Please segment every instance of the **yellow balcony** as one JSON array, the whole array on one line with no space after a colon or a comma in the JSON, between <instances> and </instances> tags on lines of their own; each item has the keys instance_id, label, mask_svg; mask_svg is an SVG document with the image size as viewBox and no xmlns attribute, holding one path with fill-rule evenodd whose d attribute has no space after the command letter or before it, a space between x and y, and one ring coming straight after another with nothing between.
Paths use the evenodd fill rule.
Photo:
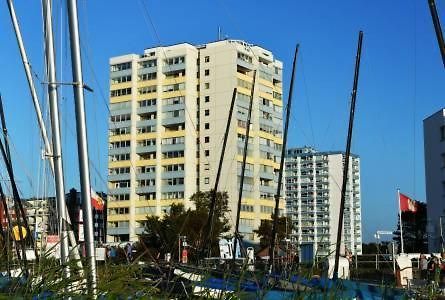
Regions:
<instances>
[{"instance_id":1,"label":"yellow balcony","mask_svg":"<svg viewBox=\"0 0 445 300\"><path fill-rule=\"evenodd\" d=\"M130 217L129 214L121 215L122 214L117 214L115 215L109 215L107 216L107 220L108 222L119 221L129 221Z\"/></svg>"},{"instance_id":2,"label":"yellow balcony","mask_svg":"<svg viewBox=\"0 0 445 300\"><path fill-rule=\"evenodd\" d=\"M123 161L115 161L109 162L108 167L110 168L114 168L127 167L131 166L131 164L130 160L127 160Z\"/></svg>"},{"instance_id":3,"label":"yellow balcony","mask_svg":"<svg viewBox=\"0 0 445 300\"><path fill-rule=\"evenodd\" d=\"M119 141L128 140L132 137L131 136L130 134L125 134L121 135L117 135L109 136L109 142L115 142Z\"/></svg>"},{"instance_id":4,"label":"yellow balcony","mask_svg":"<svg viewBox=\"0 0 445 300\"><path fill-rule=\"evenodd\" d=\"M178 90L180 91L164 92L162 94L162 99L171 98L176 97L185 96L185 90Z\"/></svg>"},{"instance_id":5,"label":"yellow balcony","mask_svg":"<svg viewBox=\"0 0 445 300\"><path fill-rule=\"evenodd\" d=\"M137 160L135 163L135 164L137 167L141 166L156 165L156 159L149 159L145 160Z\"/></svg>"},{"instance_id":6,"label":"yellow balcony","mask_svg":"<svg viewBox=\"0 0 445 300\"><path fill-rule=\"evenodd\" d=\"M118 96L114 97L110 97L110 103L117 103L131 101L132 99L132 95L130 94L128 95Z\"/></svg>"},{"instance_id":7,"label":"yellow balcony","mask_svg":"<svg viewBox=\"0 0 445 300\"><path fill-rule=\"evenodd\" d=\"M112 208L129 207L130 205L130 201L108 201L107 206L107 208Z\"/></svg>"}]
</instances>

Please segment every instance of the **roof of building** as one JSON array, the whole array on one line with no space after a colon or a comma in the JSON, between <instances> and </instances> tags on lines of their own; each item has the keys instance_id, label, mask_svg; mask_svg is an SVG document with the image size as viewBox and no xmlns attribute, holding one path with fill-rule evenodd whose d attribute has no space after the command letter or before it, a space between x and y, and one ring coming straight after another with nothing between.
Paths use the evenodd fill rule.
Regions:
<instances>
[{"instance_id":1,"label":"roof of building","mask_svg":"<svg viewBox=\"0 0 445 300\"><path fill-rule=\"evenodd\" d=\"M345 155L345 151L334 150L332 151L318 151L313 147L309 146L305 146L303 147L298 147L288 148L286 152L286 157L295 156L300 157L298 156L303 156L318 155L316 156L323 155L336 155L341 154ZM359 158L359 155L351 153L350 152L350 156L355 158ZM303 152L299 153L298 154L297 150L301 150Z\"/></svg>"}]
</instances>

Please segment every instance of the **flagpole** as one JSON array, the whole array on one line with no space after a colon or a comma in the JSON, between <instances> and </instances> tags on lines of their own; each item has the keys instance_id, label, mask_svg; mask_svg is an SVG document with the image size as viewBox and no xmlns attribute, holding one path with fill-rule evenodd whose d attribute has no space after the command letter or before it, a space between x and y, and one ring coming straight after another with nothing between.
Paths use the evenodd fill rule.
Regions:
<instances>
[{"instance_id":1,"label":"flagpole","mask_svg":"<svg viewBox=\"0 0 445 300\"><path fill-rule=\"evenodd\" d=\"M404 249L403 232L402 215L400 201L400 190L398 187L397 192L398 203L399 213L399 218L400 230L401 248L401 252L399 253L404 253Z\"/></svg>"}]
</instances>

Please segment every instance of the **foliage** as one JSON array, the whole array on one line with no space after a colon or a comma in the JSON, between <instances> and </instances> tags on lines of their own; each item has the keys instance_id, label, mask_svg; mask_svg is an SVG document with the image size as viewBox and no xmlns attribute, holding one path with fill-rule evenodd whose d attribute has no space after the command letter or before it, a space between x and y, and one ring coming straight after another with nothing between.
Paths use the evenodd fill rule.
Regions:
<instances>
[{"instance_id":1,"label":"foliage","mask_svg":"<svg viewBox=\"0 0 445 300\"><path fill-rule=\"evenodd\" d=\"M428 253L428 239L426 230L427 220L427 211L426 204L421 202L417 202L417 212L412 212L408 211L402 212L403 231L404 251L406 253ZM394 237L393 240L397 241L399 251L401 251L400 240L400 220L397 225L397 229L394 233Z\"/></svg>"},{"instance_id":2,"label":"foliage","mask_svg":"<svg viewBox=\"0 0 445 300\"><path fill-rule=\"evenodd\" d=\"M212 193L210 192L198 192L191 196L190 200L194 203L195 208L186 210L182 204L173 204L168 212L161 218L157 216L148 216L145 225L144 233L140 237L141 242L150 249L150 256L163 258L166 253L171 253L173 258L177 258L179 236L186 236L189 250L189 259L193 259L197 258L198 252L206 245L210 245L214 252L218 247L218 238L230 230L229 220L227 216L228 210L228 196L226 192L220 192L216 193L216 204L212 234L209 241L204 236L204 228L207 222Z\"/></svg>"},{"instance_id":3,"label":"foliage","mask_svg":"<svg viewBox=\"0 0 445 300\"><path fill-rule=\"evenodd\" d=\"M261 220L261 223L258 229L254 230L254 233L258 235L260 239L260 247L264 248L270 245L271 239L271 234L272 232L274 215L272 213L271 220ZM293 223L289 221L288 218L283 216L278 218L277 230L276 241L281 241L286 238L287 233L292 231L291 224Z\"/></svg>"}]
</instances>

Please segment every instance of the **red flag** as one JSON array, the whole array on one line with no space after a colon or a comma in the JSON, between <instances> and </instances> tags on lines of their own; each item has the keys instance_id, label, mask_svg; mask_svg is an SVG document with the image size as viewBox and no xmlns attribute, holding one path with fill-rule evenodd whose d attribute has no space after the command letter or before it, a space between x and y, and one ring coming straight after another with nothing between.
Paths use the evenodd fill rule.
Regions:
<instances>
[{"instance_id":1,"label":"red flag","mask_svg":"<svg viewBox=\"0 0 445 300\"><path fill-rule=\"evenodd\" d=\"M104 202L102 198L98 195L97 194L92 188L91 190L91 200L93 208L100 211L104 209Z\"/></svg>"},{"instance_id":2,"label":"red flag","mask_svg":"<svg viewBox=\"0 0 445 300\"><path fill-rule=\"evenodd\" d=\"M403 212L409 211L412 212L417 212L418 207L417 205L417 201L416 201L401 193L400 194L400 210Z\"/></svg>"}]
</instances>

